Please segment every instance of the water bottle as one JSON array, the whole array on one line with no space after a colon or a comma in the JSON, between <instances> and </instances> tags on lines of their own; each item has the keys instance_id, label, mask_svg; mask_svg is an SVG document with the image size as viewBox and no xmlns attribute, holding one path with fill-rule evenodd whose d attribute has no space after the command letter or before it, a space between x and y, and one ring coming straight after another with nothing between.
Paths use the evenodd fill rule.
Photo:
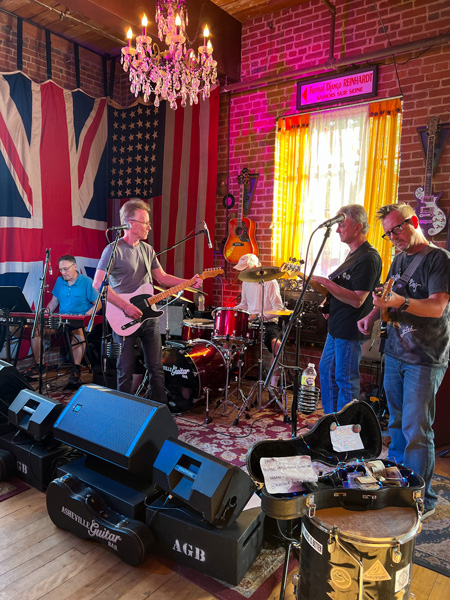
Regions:
<instances>
[{"instance_id":1,"label":"water bottle","mask_svg":"<svg viewBox=\"0 0 450 600\"><path fill-rule=\"evenodd\" d=\"M205 311L205 299L204 295L200 294L199 293L198 302L198 310L201 312Z\"/></svg>"},{"instance_id":2,"label":"water bottle","mask_svg":"<svg viewBox=\"0 0 450 600\"><path fill-rule=\"evenodd\" d=\"M313 363L309 363L306 369L303 371L301 379L301 385L298 398L298 411L305 415L310 415L317 409L320 391L315 385L315 381L317 374Z\"/></svg>"}]
</instances>

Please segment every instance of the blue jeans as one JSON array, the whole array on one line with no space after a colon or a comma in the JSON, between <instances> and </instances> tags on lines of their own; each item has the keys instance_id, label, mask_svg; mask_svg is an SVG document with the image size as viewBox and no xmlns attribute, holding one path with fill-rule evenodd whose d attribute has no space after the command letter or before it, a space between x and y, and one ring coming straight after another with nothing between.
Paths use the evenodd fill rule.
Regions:
<instances>
[{"instance_id":1,"label":"blue jeans","mask_svg":"<svg viewBox=\"0 0 450 600\"><path fill-rule=\"evenodd\" d=\"M134 348L136 338L140 338L140 341L143 352L145 365L149 373L150 381L150 396L151 400L167 404L167 399L164 386L164 373L162 363L161 338L159 319L153 318L147 320L132 334L124 338L113 332L113 339L122 345L122 350L121 354L117 360L117 390L130 394L132 387L132 376L135 371L135 352Z\"/></svg>"},{"instance_id":2,"label":"blue jeans","mask_svg":"<svg viewBox=\"0 0 450 600\"><path fill-rule=\"evenodd\" d=\"M432 427L435 416L435 396L444 376L447 367L429 367L408 364L385 355L385 368L384 385L389 411L389 431L391 438L391 443L389 451L389 458L406 466L420 475L425 481L425 508L429 509L435 506L437 497L431 487L431 483L435 462L434 432Z\"/></svg>"},{"instance_id":3,"label":"blue jeans","mask_svg":"<svg viewBox=\"0 0 450 600\"><path fill-rule=\"evenodd\" d=\"M359 400L360 394L360 384L359 365L361 357L361 343L358 341L347 340L336 338L328 334L320 362L319 367L322 404L325 414L336 412L340 410L348 403L355 399Z\"/></svg>"}]
</instances>

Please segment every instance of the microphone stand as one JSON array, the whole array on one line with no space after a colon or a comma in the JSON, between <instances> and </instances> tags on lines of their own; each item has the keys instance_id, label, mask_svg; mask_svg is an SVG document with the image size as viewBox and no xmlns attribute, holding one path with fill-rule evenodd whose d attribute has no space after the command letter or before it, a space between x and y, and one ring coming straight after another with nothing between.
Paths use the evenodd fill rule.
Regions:
<instances>
[{"instance_id":1,"label":"microphone stand","mask_svg":"<svg viewBox=\"0 0 450 600\"><path fill-rule=\"evenodd\" d=\"M296 343L295 366L293 382L293 396L291 408L291 422L292 438L296 437L297 433L297 410L299 390L299 370L300 348L301 313L304 297L310 281L324 248L325 244L331 233L331 224L326 229L320 248L312 267L309 275L304 283L302 291L296 302L294 309L287 324L278 350L275 356L266 378L264 385L268 385L285 346L294 322L296 322L297 327L296 332ZM311 237L318 231L319 227L312 232Z\"/></svg>"},{"instance_id":2,"label":"microphone stand","mask_svg":"<svg viewBox=\"0 0 450 600\"><path fill-rule=\"evenodd\" d=\"M31 339L35 337L36 331L38 324L38 319L40 319L40 348L39 371L39 380L38 389L40 395L42 393L43 379L43 366L44 344L44 329L45 325L44 306L44 297L47 286L46 281L47 275L50 268L50 249L46 249L46 257L44 265L43 274L41 281L40 293L31 335Z\"/></svg>"},{"instance_id":3,"label":"microphone stand","mask_svg":"<svg viewBox=\"0 0 450 600\"><path fill-rule=\"evenodd\" d=\"M184 243L190 239L200 234L205 234L206 236L206 230L203 229L196 232L177 242L171 246L167 248L156 253L156 256L160 256L160 255L169 251L175 248Z\"/></svg>"}]
</instances>

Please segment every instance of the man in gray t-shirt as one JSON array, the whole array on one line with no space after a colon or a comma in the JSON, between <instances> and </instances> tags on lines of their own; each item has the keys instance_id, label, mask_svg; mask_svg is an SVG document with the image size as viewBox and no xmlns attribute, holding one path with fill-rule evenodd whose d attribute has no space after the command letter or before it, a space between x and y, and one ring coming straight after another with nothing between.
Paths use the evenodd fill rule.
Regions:
<instances>
[{"instance_id":1,"label":"man in gray t-shirt","mask_svg":"<svg viewBox=\"0 0 450 600\"><path fill-rule=\"evenodd\" d=\"M133 199L125 203L120 210L121 223L130 223L130 229L125 230L124 236L119 240L109 271L109 285L107 295L107 303L111 310L111 317L107 316L113 329L113 339L123 347L117 362L117 390L131 393L135 359L134 348L136 338L140 338L141 345L150 379L151 399L163 403L167 403L164 385L164 375L161 358L161 340L158 318L149 318L140 323L143 313L139 307L132 303L127 295L134 296L136 291L143 286L146 293L151 292L148 288L153 282L153 278L165 286L170 287L184 283L186 280L167 274L161 266L152 247L145 242L151 228L149 207L143 200ZM112 245L108 245L103 252L98 265L93 284L98 291L105 275L112 250ZM127 320L136 320L136 326L121 333L121 329L112 322L112 315ZM193 287L199 287L203 280L197 276Z\"/></svg>"},{"instance_id":2,"label":"man in gray t-shirt","mask_svg":"<svg viewBox=\"0 0 450 600\"><path fill-rule=\"evenodd\" d=\"M357 324L363 334L369 333L382 308L389 310L385 351L385 366L384 385L389 411L389 430L391 437L389 457L420 474L425 480L425 516L434 514L437 497L430 484L434 470L435 456L433 425L435 414L435 397L448 365L450 345L450 253L443 249L430 245L420 228L418 219L410 205L404 204L395 204L381 207L376 216L382 223L385 239L389 238L399 252L393 260L388 277L394 280L393 291L382 296L373 295L374 310Z\"/></svg>"}]
</instances>

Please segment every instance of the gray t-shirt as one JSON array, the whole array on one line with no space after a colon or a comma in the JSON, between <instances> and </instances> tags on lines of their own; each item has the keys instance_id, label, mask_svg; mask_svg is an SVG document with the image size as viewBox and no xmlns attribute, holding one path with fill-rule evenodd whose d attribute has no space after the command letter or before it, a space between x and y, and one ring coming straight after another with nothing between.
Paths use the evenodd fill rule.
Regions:
<instances>
[{"instance_id":1,"label":"gray t-shirt","mask_svg":"<svg viewBox=\"0 0 450 600\"><path fill-rule=\"evenodd\" d=\"M116 293L133 293L144 283L152 283L152 279L147 270L142 253L144 251L147 256L149 265L151 270L157 269L161 266L156 256L154 249L148 244L142 241L136 246L130 246L122 237L118 243L116 248L115 255L111 264L109 283ZM112 243L104 249L98 264L98 269L105 271L107 267L112 248Z\"/></svg>"},{"instance_id":2,"label":"gray t-shirt","mask_svg":"<svg viewBox=\"0 0 450 600\"><path fill-rule=\"evenodd\" d=\"M440 318L418 317L405 311L391 310L389 316L385 349L387 355L410 364L417 364L436 367L447 366L449 358L450 342L450 302ZM416 269L407 283L405 288L398 290L398 285L394 284L393 290L407 297L417 299L425 299L435 293L444 292L450 295L450 253L440 248L434 248L425 257ZM415 255L409 256L402 252L394 258L388 276L397 282L408 267Z\"/></svg>"}]
</instances>

